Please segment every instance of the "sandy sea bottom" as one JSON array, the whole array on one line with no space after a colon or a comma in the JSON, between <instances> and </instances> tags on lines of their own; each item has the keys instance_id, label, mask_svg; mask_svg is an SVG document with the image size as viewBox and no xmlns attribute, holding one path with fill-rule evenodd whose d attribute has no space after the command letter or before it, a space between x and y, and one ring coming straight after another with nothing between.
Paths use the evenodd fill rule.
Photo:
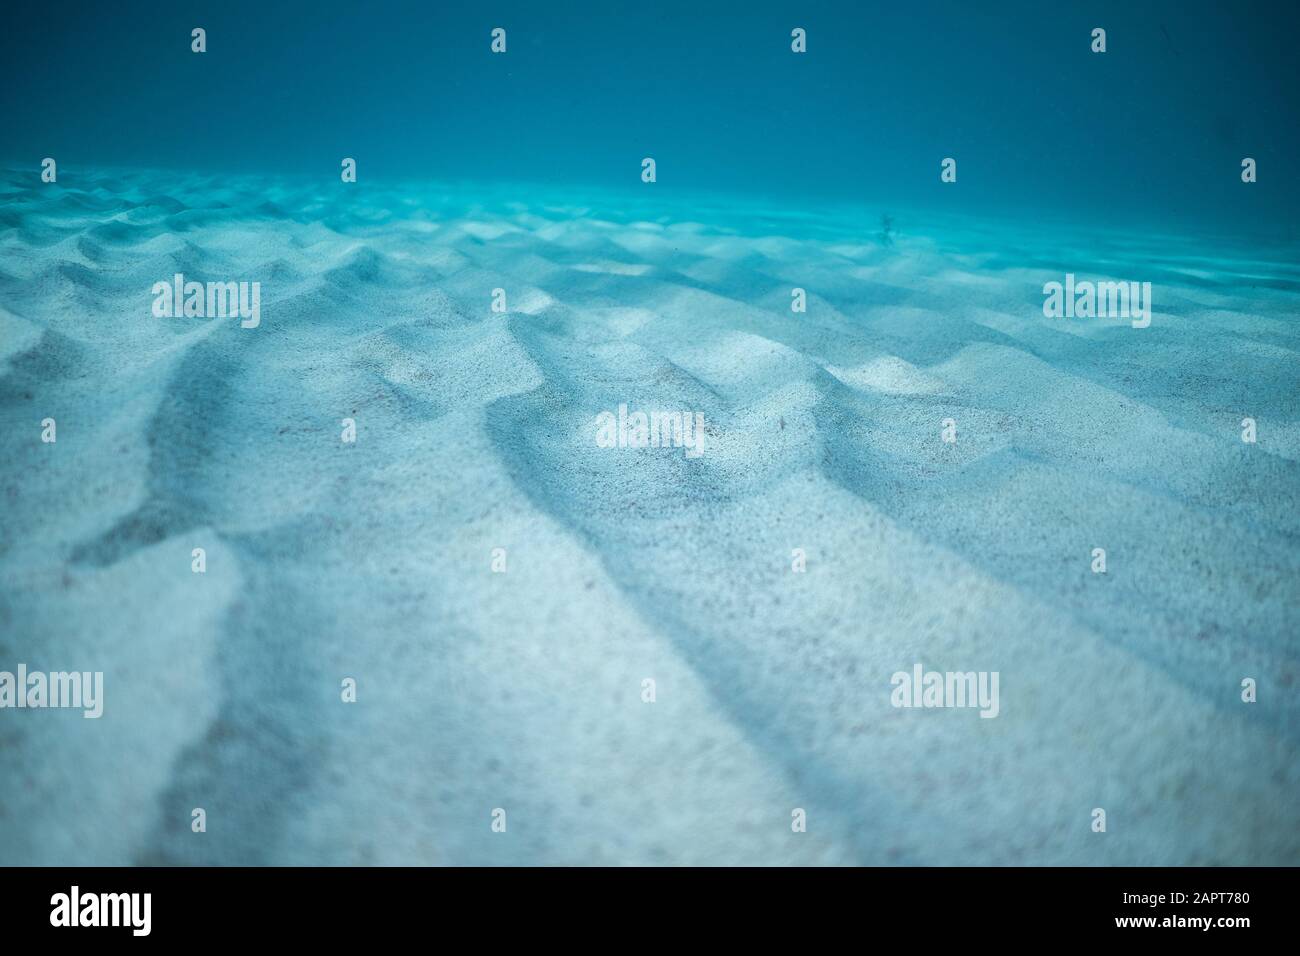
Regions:
<instances>
[{"instance_id":1,"label":"sandy sea bottom","mask_svg":"<svg viewBox=\"0 0 1300 956\"><path fill-rule=\"evenodd\" d=\"M104 671L103 718L68 710L0 710L0 859L7 863L1300 864L1297 657L1300 563L1300 258L1293 247L1158 235L1086 234L895 215L890 235L870 216L674 201L666 190L619 207L492 189L296 185L274 180L68 170L51 186L26 173L0 176L0 669ZM1152 282L1155 321L1044 318L1042 284L1066 274ZM999 672L1000 713L891 707L891 675L920 663L928 670ZM155 318L151 288L179 273L195 281L260 281L260 326L243 330L237 318ZM617 407L702 413L706 450L598 447L594 420ZM1242 678L1258 680L1258 703L1241 702ZM793 287L807 290L807 313L791 313ZM1257 420L1258 442L1241 441L1243 417ZM1107 833L1091 832L1093 808L1107 810ZM807 833L791 832L792 809L807 811ZM192 549L206 550L206 574L191 573ZM507 810L507 833L491 831L493 808ZM57 420L57 442L40 441L44 418ZM339 684L351 677L359 699L343 704Z\"/></svg>"}]
</instances>

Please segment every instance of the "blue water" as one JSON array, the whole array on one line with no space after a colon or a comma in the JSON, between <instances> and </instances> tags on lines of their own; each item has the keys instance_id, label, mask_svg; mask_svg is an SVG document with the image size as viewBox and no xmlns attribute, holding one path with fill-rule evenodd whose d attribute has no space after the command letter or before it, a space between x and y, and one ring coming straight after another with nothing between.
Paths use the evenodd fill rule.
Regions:
<instances>
[{"instance_id":1,"label":"blue water","mask_svg":"<svg viewBox=\"0 0 1300 956\"><path fill-rule=\"evenodd\" d=\"M261 3L237 1L197 10L173 3L141 1L125 11L99 4L72 3L57 28L39 6L12 9L0 47L11 81L0 86L0 113L6 120L0 156L26 166L50 155L71 166L140 165L219 171L299 172L329 180L343 155L358 158L363 181L400 176L636 187L642 157L657 158L660 193L683 187L777 198L812 197L1038 214L1045 208L1069 218L1154 225L1199 221L1250 233L1265 223L1292 229L1300 204L1300 188L1288 167L1300 150L1292 53L1300 12L1293 4L937 2L885 5L842 3L591 4ZM959 160L958 189L944 189L937 173L945 156ZM1248 155L1259 161L1259 181L1246 191L1239 180L1240 160ZM796 25L808 30L808 53L791 54L789 33ZM507 29L507 53L491 55L489 32L496 25ZM190 53L190 29L208 30L208 53ZM1107 29L1107 53L1090 52L1092 28Z\"/></svg>"},{"instance_id":2,"label":"blue water","mask_svg":"<svg viewBox=\"0 0 1300 956\"><path fill-rule=\"evenodd\" d=\"M1295 232L1296 87L1286 66L1297 14L1264 5L827 5L494 6L492 10L232 3L200 14L169 4L12 11L0 52L17 82L0 84L0 669L103 671L105 711L0 708L0 862L54 864L1294 864L1300 861L1297 626L1300 622L1300 239ZM1000 673L999 714L892 706L891 674L926 669ZM1046 317L1044 285L1067 277L1151 283L1152 320ZM600 447L594 422L620 406L703 415L706 449ZM257 327L230 315L157 314L155 288L179 274L196 283L259 282ZM1088 52L1091 27L1108 29L1108 53ZM208 53L189 52L190 27L206 27ZM790 52L792 27L808 29L808 53ZM489 52L492 27L508 29L505 55ZM1259 182L1240 181L1242 157L1258 160ZM340 181L341 158L357 159L358 182ZM957 183L939 181L946 156L958 159Z\"/></svg>"}]
</instances>

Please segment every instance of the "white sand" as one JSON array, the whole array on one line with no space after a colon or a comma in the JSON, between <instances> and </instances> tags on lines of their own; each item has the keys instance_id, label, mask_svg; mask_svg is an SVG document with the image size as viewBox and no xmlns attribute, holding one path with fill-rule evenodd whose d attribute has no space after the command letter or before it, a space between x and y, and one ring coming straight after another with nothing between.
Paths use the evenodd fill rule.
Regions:
<instances>
[{"instance_id":1,"label":"white sand","mask_svg":"<svg viewBox=\"0 0 1300 956\"><path fill-rule=\"evenodd\" d=\"M0 861L8 863L777 863L1300 864L1297 662L1300 409L1296 251L1126 236L1068 238L898 215L892 244L881 243L873 219L678 204L666 192L624 207L519 192L297 185L250 179L61 172L59 187L4 174L0 226L0 666L105 671L105 717L62 711L0 711ZM1157 319L1144 331L1119 320L1045 320L1041 284L1067 272L1154 282ZM1001 714L891 708L889 676L918 662L930 669L1000 671ZM195 280L260 280L262 322L152 317L150 287L180 271ZM619 406L703 412L708 451L597 448L594 417ZM1239 701L1244 676L1259 680L1259 703ZM1089 572L1092 548L1107 548L1108 574ZM1258 444L1239 441L1245 415L1258 419ZM208 833L190 833L191 808L207 809ZM45 416L58 419L57 444L38 441ZM1108 833L1090 833L1092 808L1108 810ZM508 549L508 573L491 573L492 548ZM808 290L807 314L789 311L794 286ZM207 549L207 574L190 573L192 548ZM342 678L357 679L358 703L339 701ZM341 418L356 419L357 444L340 442ZM794 807L808 810L808 833L790 832ZM791 549L807 550L808 573L791 573ZM490 832L494 807L508 810L507 833ZM491 312L492 288L506 289L509 312ZM957 443L939 440L944 418L957 421ZM641 702L642 679L656 680L657 702Z\"/></svg>"}]
</instances>

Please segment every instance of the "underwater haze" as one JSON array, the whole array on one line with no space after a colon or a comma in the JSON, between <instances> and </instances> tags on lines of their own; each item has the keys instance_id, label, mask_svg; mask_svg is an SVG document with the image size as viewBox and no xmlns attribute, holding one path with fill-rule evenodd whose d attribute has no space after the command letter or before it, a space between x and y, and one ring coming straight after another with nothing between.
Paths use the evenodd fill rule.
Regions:
<instances>
[{"instance_id":1,"label":"underwater haze","mask_svg":"<svg viewBox=\"0 0 1300 956\"><path fill-rule=\"evenodd\" d=\"M0 47L0 864L498 865L1300 865L1300 252L1295 7L1263 3L139 4L13 8Z\"/></svg>"},{"instance_id":2,"label":"underwater haze","mask_svg":"<svg viewBox=\"0 0 1300 956\"><path fill-rule=\"evenodd\" d=\"M617 3L233 2L194 4L142 0L126 5L75 3L61 7L59 23L38 5L16 5L0 41L7 81L0 87L1 157L28 165L53 155L65 166L121 165L329 176L344 155L357 158L364 184L406 178L552 183L581 192L592 185L636 187L642 157L658 160L658 194L688 189L785 199L869 200L892 208L920 205L1154 226L1188 220L1247 232L1268 225L1290 229L1300 209L1300 185L1290 168L1300 151L1300 94L1293 63L1300 6L1268 2L1068 3L1004 2L826 3ZM1264 173L1250 192L1223 172L1256 157ZM942 191L935 169L941 157L959 158L961 189ZM188 39L193 26L207 29L207 52L194 56ZM507 54L490 55L489 30L507 29ZM807 30L807 54L791 55L792 28ZM1104 56L1089 49L1094 26L1108 30Z\"/></svg>"}]
</instances>

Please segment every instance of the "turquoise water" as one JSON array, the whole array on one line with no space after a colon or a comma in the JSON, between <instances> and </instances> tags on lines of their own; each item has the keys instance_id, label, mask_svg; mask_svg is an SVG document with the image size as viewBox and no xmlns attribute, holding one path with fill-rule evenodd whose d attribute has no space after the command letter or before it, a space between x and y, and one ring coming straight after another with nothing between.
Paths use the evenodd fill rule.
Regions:
<instances>
[{"instance_id":1,"label":"turquoise water","mask_svg":"<svg viewBox=\"0 0 1300 956\"><path fill-rule=\"evenodd\" d=\"M853 202L1062 219L1168 231L1189 222L1253 236L1266 227L1294 236L1300 189L1288 168L1300 149L1300 97L1291 63L1300 14L1294 4L1189 2L1044 4L1023 0L988 5L929 0L903 5L750 2L622 4L504 2L491 4L231 2L205 8L145 0L127 10L74 2L57 28L37 5L11 10L0 53L12 82L0 84L1 158L26 169L51 156L69 167L136 166L258 174L294 173L336 182L341 157L357 158L361 183L402 179L540 183L637 189L642 158L657 158L657 195L688 189L787 202ZM1258 182L1244 190L1238 176L1243 156L1258 160ZM945 156L958 160L958 183L940 184L938 166ZM506 54L490 52L492 28L507 30ZM190 52L194 27L207 29L207 53ZM791 30L807 30L807 53L791 53ZM1091 53L1091 30L1107 29L1107 52Z\"/></svg>"},{"instance_id":2,"label":"turquoise water","mask_svg":"<svg viewBox=\"0 0 1300 956\"><path fill-rule=\"evenodd\" d=\"M1294 864L1300 861L1296 672L1300 593L1300 246L1295 233L1296 90L1285 67L1293 15L1266 7L963 5L595 8L235 5L199 14L168 4L73 8L57 30L36 10L14 10L0 50L22 84L0 84L0 490L0 670L103 672L103 713L0 707L0 862L46 864ZM892 676L923 670L1000 675L998 712L894 706ZM1047 317L1045 286L1074 281L1150 283L1149 316ZM621 410L701 416L704 448L602 446L597 422ZM179 283L258 285L256 316L158 301ZM808 29L808 53L790 52L790 27ZM1107 53L1087 49L1094 25L1108 28ZM202 25L209 52L190 53L189 28ZM509 30L505 55L487 48L495 25ZM957 157L958 181L940 182L940 159ZM1258 182L1240 181L1244 156L1258 160ZM340 179L342 157L357 159L357 182Z\"/></svg>"}]
</instances>

